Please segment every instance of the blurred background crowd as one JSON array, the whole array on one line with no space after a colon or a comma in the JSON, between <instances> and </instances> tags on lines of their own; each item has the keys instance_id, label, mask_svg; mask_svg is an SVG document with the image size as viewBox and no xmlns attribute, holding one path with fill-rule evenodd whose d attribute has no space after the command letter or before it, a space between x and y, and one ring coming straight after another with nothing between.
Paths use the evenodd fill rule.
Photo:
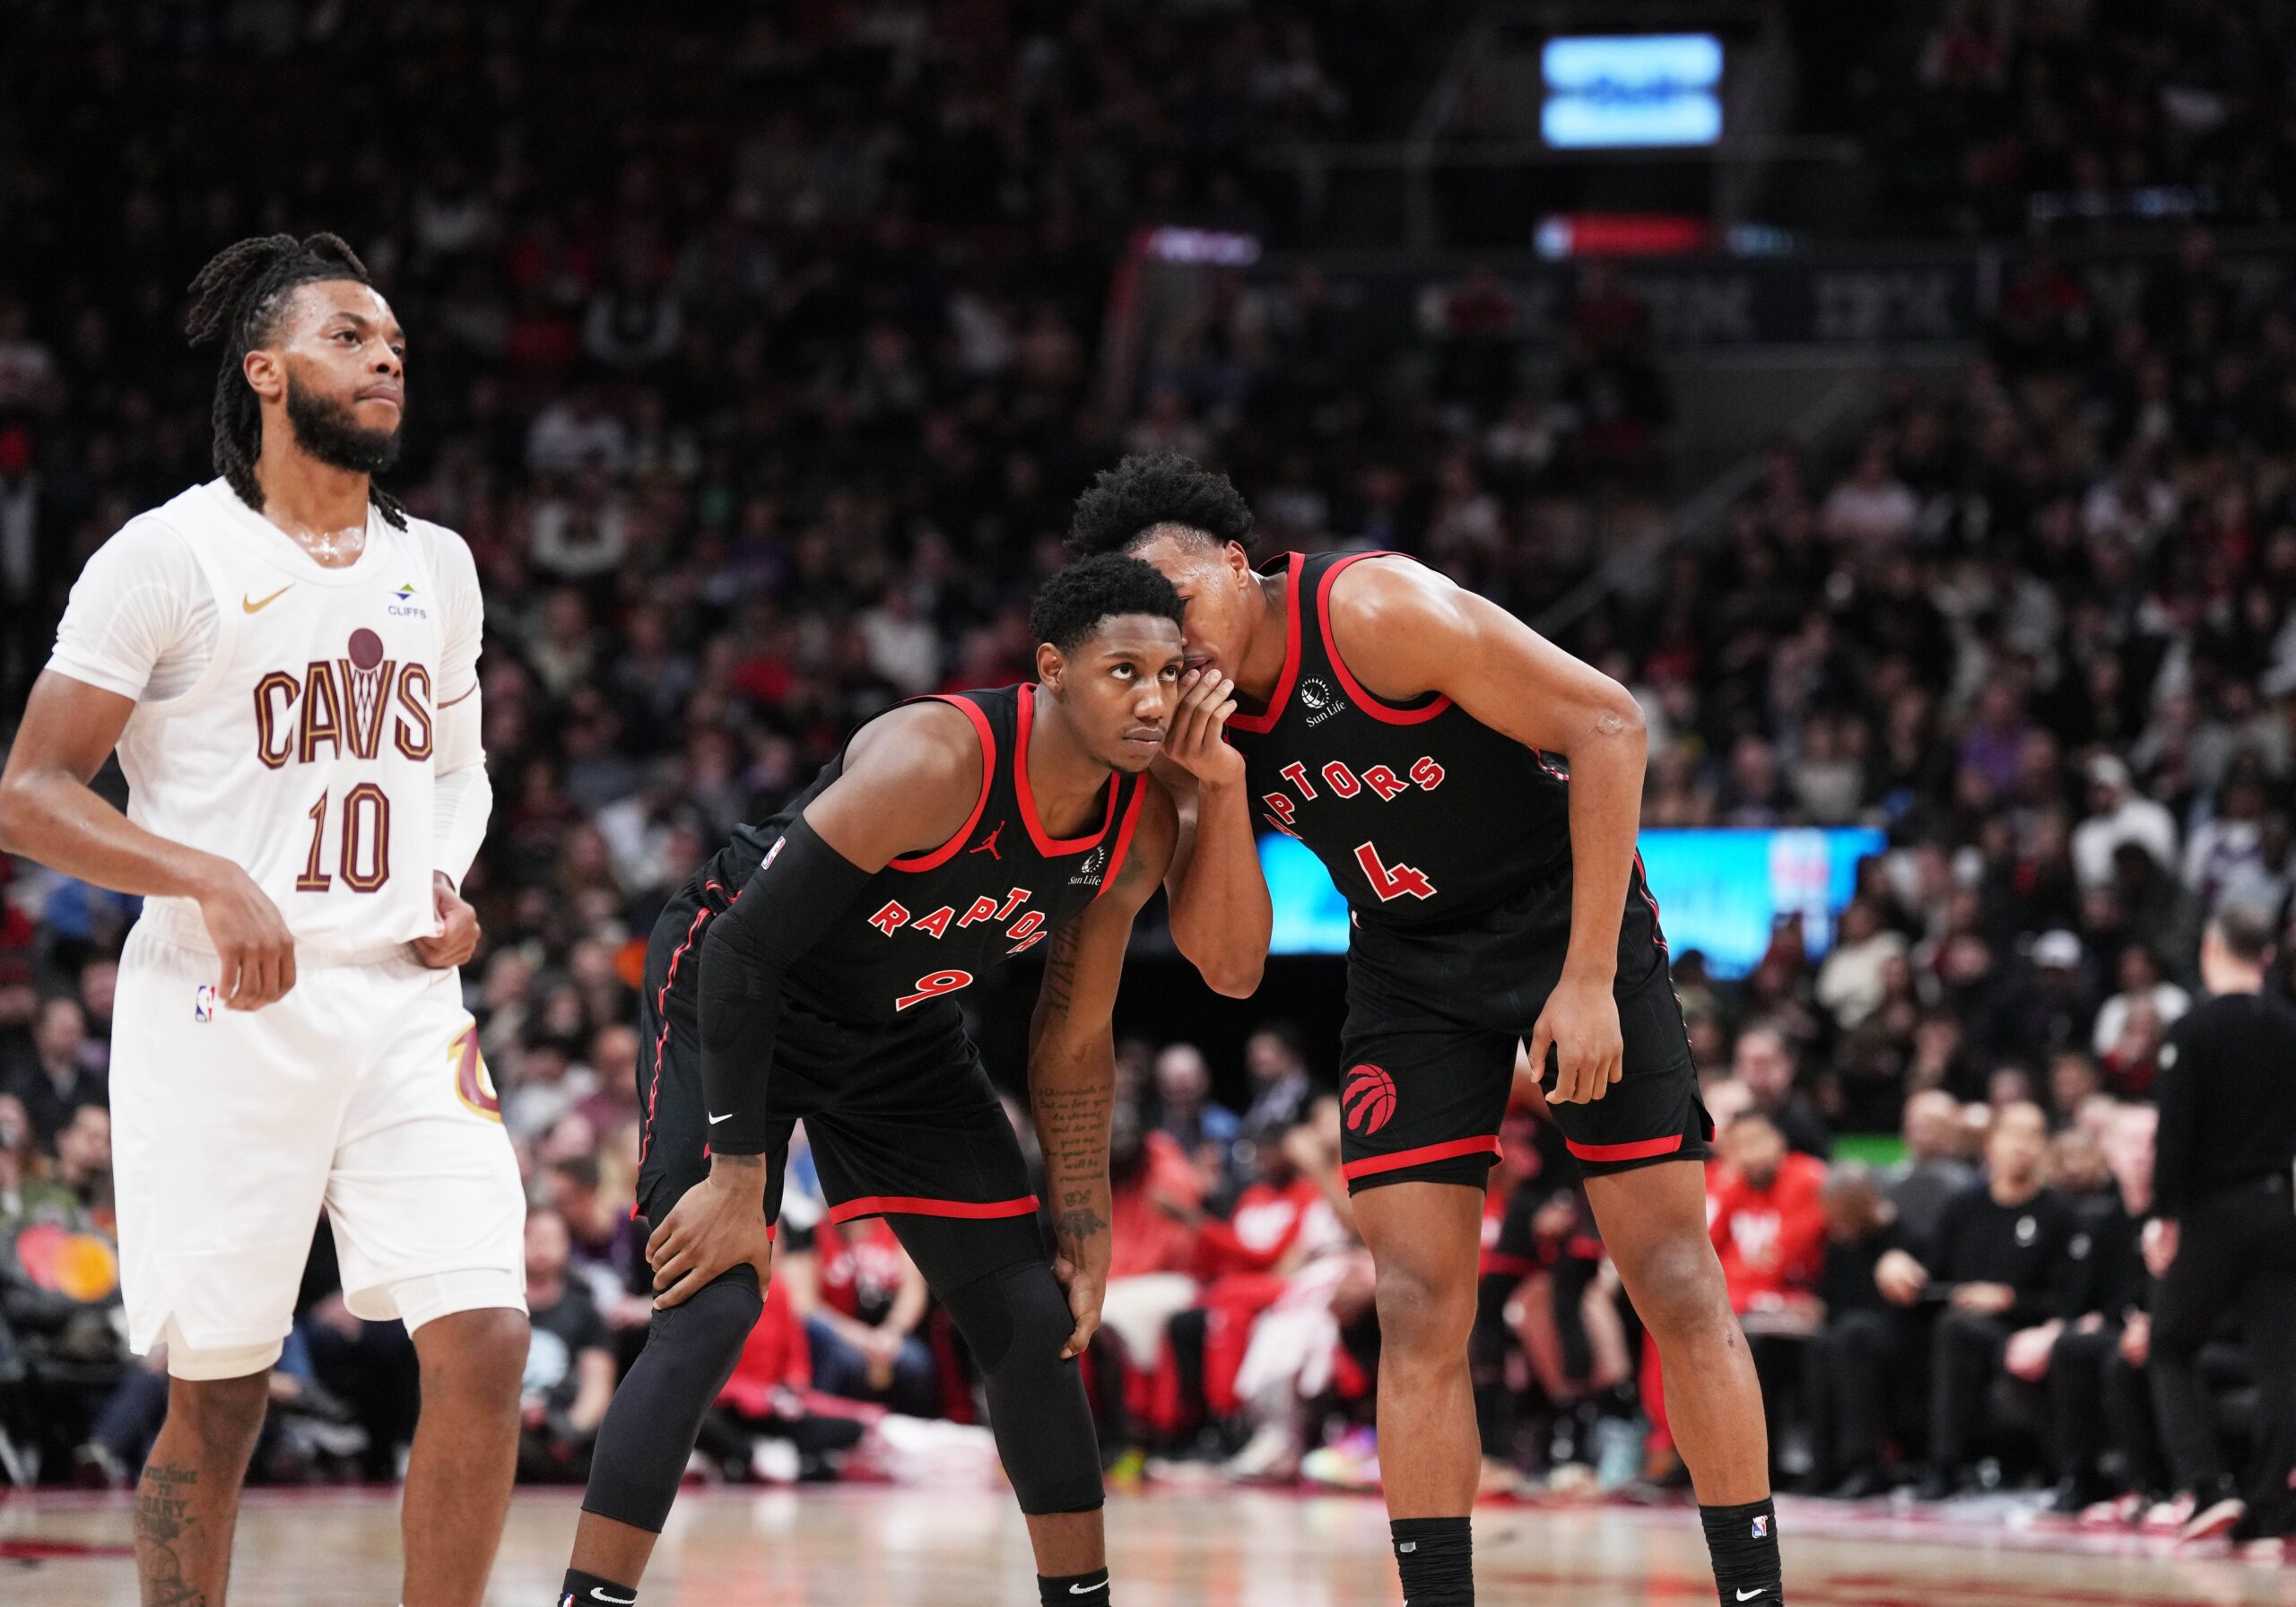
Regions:
<instances>
[{"instance_id":1,"label":"blurred background crowd","mask_svg":"<svg viewBox=\"0 0 2296 1607\"><path fill-rule=\"evenodd\" d=\"M324 0L28 2L0 72L0 721L13 717L83 560L131 515L207 476L209 375L179 338L182 286L216 247L257 230L334 229L362 252L412 335L405 500L469 540L487 593L484 711L497 815L467 889L487 933L465 983L531 1190L527 1475L573 1478L648 1312L633 1232L637 967L656 911L735 821L767 814L858 721L917 691L1013 682L1032 660L1024 606L1090 474L1127 451L1178 448L1228 471L1257 510L1263 546L1409 552L1531 619L1583 586L1683 488L1672 374L1631 272L1581 264L1549 342L1529 334L1521 280L1457 261L1399 317L1317 243L1279 150L1400 133L1463 6L840 3L701 8L674 22L563 0L355 8ZM1714 1232L1764 1369L1782 1472L1827 1492L2045 1481L2068 1509L2207 1493L2222 1466L2168 1466L2144 1407L2148 1101L2166 1029L2194 1000L2202 923L2233 903L2288 925L2296 723L2296 300L2226 264L2210 227L2179 222L2109 298L2048 248L2016 254L1968 352L1890 380L1853 430L1772 447L1709 539L1653 547L1648 572L1576 612L1557 638L1634 690L1652 728L1647 827L1874 824L1887 833L1824 950L1791 919L1743 978L1677 950L1675 973L1720 1136ZM1292 995L1248 1019L1121 1012L1117 1276L1091 1375L1108 1455L1125 1475L1376 1481L1369 1271L1337 1181L1331 1033ZM2282 12L2194 1L2161 32L2145 5L1894 4L1855 70L1802 86L1804 125L1918 152L1873 204L1901 235L1989 238L2067 216L2105 228L2130 192L2176 187L2229 226L2279 222L2290 172ZM0 858L0 1463L8 1477L121 1481L158 1424L163 1378L121 1351L109 1216L106 1038L127 901ZM798 1164L769 1309L695 1465L710 1479L904 1475L944 1448L912 1420L975 1420L962 1351L883 1224L828 1225ZM1491 1481L1639 1490L1674 1479L1662 1391L1554 1134L1527 1085L1492 1189L1477 1368ZM413 1419L404 1336L344 1310L321 1231L259 1472L274 1479L391 1476ZM1289 248L1278 266L1214 265L1175 311L1138 321L1154 230ZM2006 1289L1984 1312L1924 1297L1927 1284ZM2248 1385L2231 1350L2212 1375L2233 1426ZM1781 8L1820 41L1840 7ZM1337 1014L1336 961L1302 986Z\"/></svg>"}]
</instances>

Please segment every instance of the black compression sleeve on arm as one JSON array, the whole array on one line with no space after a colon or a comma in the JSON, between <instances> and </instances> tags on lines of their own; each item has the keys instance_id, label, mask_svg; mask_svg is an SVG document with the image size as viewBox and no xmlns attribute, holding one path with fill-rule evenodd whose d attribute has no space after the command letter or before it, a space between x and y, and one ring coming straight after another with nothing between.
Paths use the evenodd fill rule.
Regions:
<instances>
[{"instance_id":1,"label":"black compression sleeve on arm","mask_svg":"<svg viewBox=\"0 0 2296 1607\"><path fill-rule=\"evenodd\" d=\"M709 924L700 950L699 1003L701 1080L709 1118L709 1141L714 1152L758 1154L769 1145L763 1096L778 1033L787 969L822 938L833 920L853 903L872 875L837 853L801 817L785 831L732 906Z\"/></svg>"}]
</instances>

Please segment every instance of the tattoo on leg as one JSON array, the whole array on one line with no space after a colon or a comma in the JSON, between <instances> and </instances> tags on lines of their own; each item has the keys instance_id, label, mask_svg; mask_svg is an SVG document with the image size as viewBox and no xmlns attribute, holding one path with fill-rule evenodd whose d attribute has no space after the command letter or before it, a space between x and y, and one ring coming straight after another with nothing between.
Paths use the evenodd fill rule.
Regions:
<instances>
[{"instance_id":1,"label":"tattoo on leg","mask_svg":"<svg viewBox=\"0 0 2296 1607\"><path fill-rule=\"evenodd\" d=\"M153 1464L145 1468L139 1490L135 1524L146 1603L161 1607L206 1607L206 1594L184 1576L183 1565L176 1549L196 1521L189 1511L199 1476L195 1469Z\"/></svg>"}]
</instances>

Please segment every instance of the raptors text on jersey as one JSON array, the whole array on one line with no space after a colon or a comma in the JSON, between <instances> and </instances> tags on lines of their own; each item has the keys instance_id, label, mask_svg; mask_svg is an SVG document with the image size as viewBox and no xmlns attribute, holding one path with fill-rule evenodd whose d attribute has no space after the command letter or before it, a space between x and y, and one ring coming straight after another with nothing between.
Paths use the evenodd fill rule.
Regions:
<instances>
[{"instance_id":1,"label":"raptors text on jersey","mask_svg":"<svg viewBox=\"0 0 2296 1607\"><path fill-rule=\"evenodd\" d=\"M1440 694L1395 706L1374 698L1357 682L1331 639L1331 589L1341 572L1368 554L1294 554L1274 565L1289 578L1287 654L1266 711L1231 717L1228 738L1245 756L1254 811L1265 827L1295 837L1317 854L1359 917L1402 926L1452 919L1493 905L1529 882L1566 871L1570 854L1567 777L1546 756L1483 724Z\"/></svg>"},{"instance_id":2,"label":"raptors text on jersey","mask_svg":"<svg viewBox=\"0 0 2296 1607\"><path fill-rule=\"evenodd\" d=\"M1130 848L1149 778L1112 773L1090 830L1073 839L1056 838L1038 816L1025 766L1039 688L1023 685L940 696L970 719L982 751L982 786L970 819L950 840L932 850L895 859L871 878L852 908L787 974L791 997L810 1012L842 1023L867 1024L902 1020L973 985L986 973L1042 943L1114 883ZM742 888L790 823L842 773L842 751L806 789L763 825L740 827L713 865L713 878L727 888Z\"/></svg>"}]
</instances>

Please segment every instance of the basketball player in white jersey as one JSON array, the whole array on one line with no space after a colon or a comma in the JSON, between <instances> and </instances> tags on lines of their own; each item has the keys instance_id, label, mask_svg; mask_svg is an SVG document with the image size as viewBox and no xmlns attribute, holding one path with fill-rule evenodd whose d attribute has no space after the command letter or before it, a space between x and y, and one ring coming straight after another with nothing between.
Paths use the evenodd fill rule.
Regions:
<instances>
[{"instance_id":1,"label":"basketball player in white jersey","mask_svg":"<svg viewBox=\"0 0 2296 1607\"><path fill-rule=\"evenodd\" d=\"M214 410L217 478L130 522L89 560L0 777L0 847L147 900L126 945L117 985L111 1079L124 1292L134 1348L167 1347L169 1416L140 1481L135 1537L146 1607L221 1607L239 1497L319 1212L326 1211L352 1313L405 1324L420 1357L422 1409L404 1495L405 1607L477 1607L499 1540L513 1475L526 1334L520 1183L458 985L478 927L456 890L483 837L491 798L482 760L476 673L482 622L476 569L459 536L414 518L370 482L395 457L404 405L403 334L357 257L336 237L247 240L215 257L194 282L191 334L225 346ZM131 789L123 816L86 785L116 747Z\"/></svg>"}]
</instances>

